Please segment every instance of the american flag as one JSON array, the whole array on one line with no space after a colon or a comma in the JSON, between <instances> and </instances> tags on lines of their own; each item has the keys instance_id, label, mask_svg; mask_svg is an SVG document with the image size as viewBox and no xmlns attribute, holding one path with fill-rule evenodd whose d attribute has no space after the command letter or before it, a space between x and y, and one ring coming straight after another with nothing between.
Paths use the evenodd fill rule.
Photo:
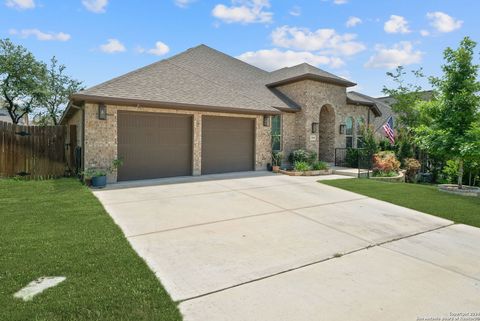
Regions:
<instances>
[{"instance_id":1,"label":"american flag","mask_svg":"<svg viewBox=\"0 0 480 321\"><path fill-rule=\"evenodd\" d=\"M389 118L383 126L385 133L389 140L392 145L395 143L395 138L393 126L393 117L389 117Z\"/></svg>"}]
</instances>

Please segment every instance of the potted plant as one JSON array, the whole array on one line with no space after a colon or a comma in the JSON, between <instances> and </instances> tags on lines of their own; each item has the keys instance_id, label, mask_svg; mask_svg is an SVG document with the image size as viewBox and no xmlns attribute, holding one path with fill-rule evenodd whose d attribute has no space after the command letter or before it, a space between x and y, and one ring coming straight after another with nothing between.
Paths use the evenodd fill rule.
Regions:
<instances>
[{"instance_id":1,"label":"potted plant","mask_svg":"<svg viewBox=\"0 0 480 321\"><path fill-rule=\"evenodd\" d=\"M272 153L272 164L273 162L272 170L274 173L278 173L280 170L280 166L282 162L283 157L283 153L281 152L276 151Z\"/></svg>"},{"instance_id":2,"label":"potted plant","mask_svg":"<svg viewBox=\"0 0 480 321\"><path fill-rule=\"evenodd\" d=\"M116 159L112 161L111 166L106 169L98 168L90 168L86 170L83 174L86 181L91 180L91 186L97 188L102 188L106 186L107 182L107 174L110 174L114 172L123 164L123 160Z\"/></svg>"}]
</instances>

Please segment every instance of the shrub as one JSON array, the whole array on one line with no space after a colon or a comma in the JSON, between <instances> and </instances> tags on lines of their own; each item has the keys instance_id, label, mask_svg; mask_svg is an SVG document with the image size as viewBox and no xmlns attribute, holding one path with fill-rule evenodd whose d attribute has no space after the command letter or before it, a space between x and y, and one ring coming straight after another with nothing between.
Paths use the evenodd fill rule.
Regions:
<instances>
[{"instance_id":1,"label":"shrub","mask_svg":"<svg viewBox=\"0 0 480 321\"><path fill-rule=\"evenodd\" d=\"M384 173L393 172L397 173L399 171L400 167L400 163L396 158L394 153L385 151L384 152L380 152L374 155L373 158L373 170L375 175L375 172L382 172Z\"/></svg>"},{"instance_id":2,"label":"shrub","mask_svg":"<svg viewBox=\"0 0 480 321\"><path fill-rule=\"evenodd\" d=\"M363 148L367 151L369 155L372 155L379 151L379 144L375 135L375 131L373 127L371 126L363 126L361 129L361 133L363 137Z\"/></svg>"},{"instance_id":3,"label":"shrub","mask_svg":"<svg viewBox=\"0 0 480 321\"><path fill-rule=\"evenodd\" d=\"M312 170L327 170L329 167L327 163L320 161L316 161L311 164Z\"/></svg>"},{"instance_id":4,"label":"shrub","mask_svg":"<svg viewBox=\"0 0 480 321\"><path fill-rule=\"evenodd\" d=\"M283 153L281 152L276 151L272 153L272 160L273 166L281 166L281 165L283 158Z\"/></svg>"},{"instance_id":5,"label":"shrub","mask_svg":"<svg viewBox=\"0 0 480 321\"><path fill-rule=\"evenodd\" d=\"M298 161L294 163L294 170L297 171L306 171L310 170L310 164L309 166L308 162L302 161Z\"/></svg>"},{"instance_id":6,"label":"shrub","mask_svg":"<svg viewBox=\"0 0 480 321\"><path fill-rule=\"evenodd\" d=\"M421 165L419 161L413 158L406 158L404 161L404 167L406 171L405 174L405 178L407 182L416 182L416 176L418 173L421 167Z\"/></svg>"},{"instance_id":7,"label":"shrub","mask_svg":"<svg viewBox=\"0 0 480 321\"><path fill-rule=\"evenodd\" d=\"M398 175L398 173L394 171L374 171L373 174L374 177L394 177Z\"/></svg>"},{"instance_id":8,"label":"shrub","mask_svg":"<svg viewBox=\"0 0 480 321\"><path fill-rule=\"evenodd\" d=\"M353 168L358 168L359 150L357 149L352 148L348 148L346 153L346 157L345 160L348 167Z\"/></svg>"},{"instance_id":9,"label":"shrub","mask_svg":"<svg viewBox=\"0 0 480 321\"><path fill-rule=\"evenodd\" d=\"M309 164L311 164L316 161L317 157L317 153L313 151L307 151L303 149L299 149L292 151L292 152L289 156L289 162L293 164L297 162L305 162Z\"/></svg>"}]
</instances>

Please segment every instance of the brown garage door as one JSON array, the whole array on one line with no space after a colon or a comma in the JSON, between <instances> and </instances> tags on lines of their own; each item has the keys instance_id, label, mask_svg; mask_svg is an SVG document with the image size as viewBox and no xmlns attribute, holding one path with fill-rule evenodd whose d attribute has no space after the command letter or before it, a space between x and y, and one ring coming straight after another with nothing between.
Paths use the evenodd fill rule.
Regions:
<instances>
[{"instance_id":1,"label":"brown garage door","mask_svg":"<svg viewBox=\"0 0 480 321\"><path fill-rule=\"evenodd\" d=\"M192 175L192 117L188 115L130 112L119 111L118 116L118 157L124 161L123 166L119 168L118 181Z\"/></svg>"},{"instance_id":2,"label":"brown garage door","mask_svg":"<svg viewBox=\"0 0 480 321\"><path fill-rule=\"evenodd\" d=\"M242 171L249 171L254 169L254 152L255 130L255 120L246 118L202 116L202 174L207 174L231 172Z\"/></svg>"}]
</instances>

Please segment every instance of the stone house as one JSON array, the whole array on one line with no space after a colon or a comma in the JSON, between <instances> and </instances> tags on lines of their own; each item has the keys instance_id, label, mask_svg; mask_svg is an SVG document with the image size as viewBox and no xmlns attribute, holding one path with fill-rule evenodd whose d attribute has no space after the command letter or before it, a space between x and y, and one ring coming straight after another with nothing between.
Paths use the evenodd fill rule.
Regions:
<instances>
[{"instance_id":1,"label":"stone house","mask_svg":"<svg viewBox=\"0 0 480 321\"><path fill-rule=\"evenodd\" d=\"M272 150L282 151L287 156L295 149L305 149L317 152L320 160L333 163L336 148L361 147L360 127L364 124L372 124L382 115L380 103L373 98L346 90L356 84L307 64L303 64L268 72L241 61L204 45L200 45L170 58L152 64L72 95L71 100L61 120L63 124L77 124L78 145L82 148L82 163L84 168L108 167L114 159L122 159L124 164L117 173L109 177L110 182L129 180L256 170L265 170L271 161Z\"/></svg>"}]
</instances>

